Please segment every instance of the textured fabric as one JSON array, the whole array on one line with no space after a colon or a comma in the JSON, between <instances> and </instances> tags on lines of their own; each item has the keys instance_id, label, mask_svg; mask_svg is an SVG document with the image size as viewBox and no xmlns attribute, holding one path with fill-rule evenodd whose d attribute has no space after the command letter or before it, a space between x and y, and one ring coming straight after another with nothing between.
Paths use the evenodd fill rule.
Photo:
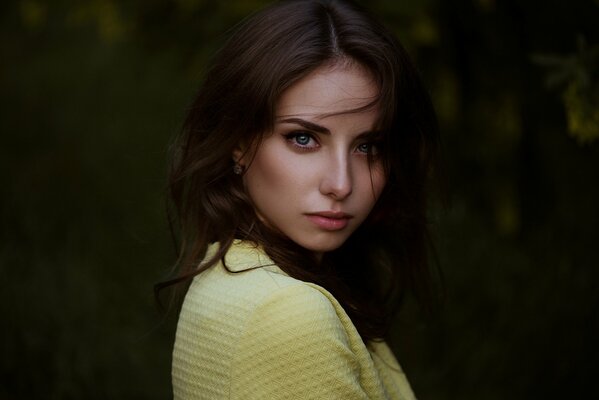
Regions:
<instances>
[{"instance_id":1,"label":"textured fabric","mask_svg":"<svg viewBox=\"0 0 599 400\"><path fill-rule=\"evenodd\" d=\"M321 287L291 278L275 265L260 248L248 242L236 241L225 256L226 269L220 262L194 278L186 296L179 318L173 356L172 378L175 399L414 399L411 389L400 367L386 344L382 342L364 344L348 316L331 294ZM217 250L214 244L209 250L207 258Z\"/></svg>"}]
</instances>

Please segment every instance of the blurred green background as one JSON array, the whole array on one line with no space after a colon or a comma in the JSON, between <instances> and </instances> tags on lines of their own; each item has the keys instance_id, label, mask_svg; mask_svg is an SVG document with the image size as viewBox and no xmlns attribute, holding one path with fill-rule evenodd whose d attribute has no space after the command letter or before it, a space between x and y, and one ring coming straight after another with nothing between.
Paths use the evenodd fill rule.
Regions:
<instances>
[{"instance_id":1,"label":"blurred green background","mask_svg":"<svg viewBox=\"0 0 599 400\"><path fill-rule=\"evenodd\" d=\"M167 144L180 125L208 60L222 42L228 29L266 1L145 0L122 2L111 0L65 1L13 0L0 3L0 125L1 227L0 231L1 399L170 398L170 358L175 318L161 318L153 303L152 285L166 276L175 256L166 221L164 198ZM421 69L439 113L451 202L448 210L433 209L432 222L447 292L445 308L433 318L423 319L409 304L398 320L393 345L420 399L459 399L598 398L599 328L599 0L546 1L486 0L377 0L364 3L399 35Z\"/></svg>"}]
</instances>

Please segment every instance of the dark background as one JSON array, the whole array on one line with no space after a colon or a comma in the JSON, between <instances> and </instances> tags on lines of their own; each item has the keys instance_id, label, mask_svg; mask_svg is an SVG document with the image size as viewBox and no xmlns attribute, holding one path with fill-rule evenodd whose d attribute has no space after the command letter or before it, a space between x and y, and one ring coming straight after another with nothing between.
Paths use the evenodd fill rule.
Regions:
<instances>
[{"instance_id":1,"label":"dark background","mask_svg":"<svg viewBox=\"0 0 599 400\"><path fill-rule=\"evenodd\" d=\"M222 42L228 29L266 1L140 0L121 2L114 0L66 1L12 0L0 4L0 178L0 319L1 370L0 399L170 398L170 358L175 318L162 319L153 304L152 285L166 276L175 257L166 222L164 197L167 145L177 131L209 58ZM430 215L448 295L442 313L424 320L409 303L399 318L393 344L419 399L458 399L599 398L597 383L599 298L599 1L377 0L365 4L400 37L419 65L439 113L451 202L447 211L434 206Z\"/></svg>"}]
</instances>

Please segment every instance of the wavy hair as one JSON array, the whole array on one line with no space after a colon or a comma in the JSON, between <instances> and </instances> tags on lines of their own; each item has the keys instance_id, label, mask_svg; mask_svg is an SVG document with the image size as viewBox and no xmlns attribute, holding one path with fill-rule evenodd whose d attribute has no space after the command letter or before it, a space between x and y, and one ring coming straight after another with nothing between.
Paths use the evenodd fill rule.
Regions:
<instances>
[{"instance_id":1,"label":"wavy hair","mask_svg":"<svg viewBox=\"0 0 599 400\"><path fill-rule=\"evenodd\" d=\"M404 293L410 289L423 304L432 297L428 256L427 210L428 184L438 156L439 142L435 113L420 77L406 52L393 35L361 8L350 1L334 0L290 0L276 3L252 15L238 25L213 61L191 106L180 134L173 145L169 184L173 221L180 238L177 272L173 278L156 286L157 291L172 285L181 292L186 282L221 259L235 238L250 240L261 245L274 262L290 276L320 285L330 291L345 309L364 340L380 339L385 336ZM387 178L387 184L369 217L339 249L325 254L320 262L308 251L266 227L257 217L239 176L233 173L232 152L241 143L252 143L255 147L273 128L277 102L284 91L322 65L345 61L356 62L370 72L379 89L376 105L380 111L378 124L384 135L377 158L381 156ZM220 242L220 250L209 260L200 265L211 242Z\"/></svg>"}]
</instances>

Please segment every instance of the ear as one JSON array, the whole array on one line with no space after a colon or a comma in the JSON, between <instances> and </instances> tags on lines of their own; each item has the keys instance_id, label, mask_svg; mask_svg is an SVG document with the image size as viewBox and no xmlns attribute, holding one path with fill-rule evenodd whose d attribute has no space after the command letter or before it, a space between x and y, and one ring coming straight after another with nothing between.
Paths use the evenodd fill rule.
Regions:
<instances>
[{"instance_id":1,"label":"ear","mask_svg":"<svg viewBox=\"0 0 599 400\"><path fill-rule=\"evenodd\" d=\"M232 154L232 158L234 162L244 167L245 160L244 160L246 152L242 147L243 146L236 146L233 150Z\"/></svg>"}]
</instances>

